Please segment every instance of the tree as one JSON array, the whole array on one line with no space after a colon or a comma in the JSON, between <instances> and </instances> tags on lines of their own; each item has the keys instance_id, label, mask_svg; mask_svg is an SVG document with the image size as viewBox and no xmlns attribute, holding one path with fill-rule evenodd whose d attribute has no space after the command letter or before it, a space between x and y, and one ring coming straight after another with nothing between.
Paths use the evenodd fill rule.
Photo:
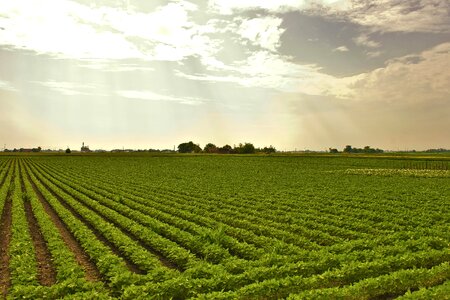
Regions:
<instances>
[{"instance_id":1,"label":"tree","mask_svg":"<svg viewBox=\"0 0 450 300\"><path fill-rule=\"evenodd\" d=\"M265 147L261 150L265 153L268 154L275 153L276 151L276 150L271 144L269 147Z\"/></svg>"},{"instance_id":2,"label":"tree","mask_svg":"<svg viewBox=\"0 0 450 300\"><path fill-rule=\"evenodd\" d=\"M32 151L33 152L41 152L42 148L40 147L36 147L38 148L32 148L31 152Z\"/></svg>"},{"instance_id":3,"label":"tree","mask_svg":"<svg viewBox=\"0 0 450 300\"><path fill-rule=\"evenodd\" d=\"M235 148L236 152L240 154L251 154L255 153L255 149L254 145L250 143L246 143L244 144L240 143L238 147Z\"/></svg>"},{"instance_id":4,"label":"tree","mask_svg":"<svg viewBox=\"0 0 450 300\"><path fill-rule=\"evenodd\" d=\"M218 152L218 148L216 147L217 146L211 143L207 143L209 144L205 145L204 149L202 150L206 153L216 153Z\"/></svg>"},{"instance_id":5,"label":"tree","mask_svg":"<svg viewBox=\"0 0 450 300\"><path fill-rule=\"evenodd\" d=\"M70 154L71 152L70 148L67 148L65 151L66 154Z\"/></svg>"},{"instance_id":6,"label":"tree","mask_svg":"<svg viewBox=\"0 0 450 300\"><path fill-rule=\"evenodd\" d=\"M377 149L379 148L374 149L369 146L365 146L364 148L353 148L349 145L348 145L344 148L343 152L348 153L380 153L385 152L381 149Z\"/></svg>"},{"instance_id":7,"label":"tree","mask_svg":"<svg viewBox=\"0 0 450 300\"><path fill-rule=\"evenodd\" d=\"M219 148L218 151L219 153L224 154L230 154L233 150L233 148L229 145L228 144L224 145L225 146Z\"/></svg>"},{"instance_id":8,"label":"tree","mask_svg":"<svg viewBox=\"0 0 450 300\"><path fill-rule=\"evenodd\" d=\"M332 153L338 153L339 151L335 148L329 148L329 152Z\"/></svg>"},{"instance_id":9,"label":"tree","mask_svg":"<svg viewBox=\"0 0 450 300\"><path fill-rule=\"evenodd\" d=\"M187 143L183 143L179 144L178 148L178 152L181 153L193 153L193 152L197 153L201 152L201 149L199 145L195 144L191 141Z\"/></svg>"},{"instance_id":10,"label":"tree","mask_svg":"<svg viewBox=\"0 0 450 300\"><path fill-rule=\"evenodd\" d=\"M343 151L345 153L350 153L354 152L352 146L350 145L346 145Z\"/></svg>"}]
</instances>

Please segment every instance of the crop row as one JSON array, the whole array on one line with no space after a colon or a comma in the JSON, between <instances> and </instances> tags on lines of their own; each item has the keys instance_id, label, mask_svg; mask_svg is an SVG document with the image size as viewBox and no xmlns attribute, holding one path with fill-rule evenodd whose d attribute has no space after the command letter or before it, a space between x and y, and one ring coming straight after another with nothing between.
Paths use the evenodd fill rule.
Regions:
<instances>
[{"instance_id":1,"label":"crop row","mask_svg":"<svg viewBox=\"0 0 450 300\"><path fill-rule=\"evenodd\" d=\"M129 271L123 259L114 254L110 248L101 242L91 230L68 209L60 202L60 199L47 189L35 175L31 170L27 164L25 168L33 186L36 188L37 193L39 193L57 214L80 244L83 249L89 256L105 279L108 286L112 289L113 293L120 293L120 291L129 285L145 279ZM148 278L152 278L157 273L159 277L158 269L153 272L148 274ZM161 280L164 280L164 273L161 273Z\"/></svg>"},{"instance_id":2,"label":"crop row","mask_svg":"<svg viewBox=\"0 0 450 300\"><path fill-rule=\"evenodd\" d=\"M84 277L84 271L76 262L73 254L67 247L59 234L55 224L49 219L26 177L22 163L15 161L16 167L14 182L13 205L12 215L13 219L12 231L13 237L16 231L20 230L22 242L16 243L18 239L11 239L10 254L11 258L10 263L12 286L10 293L13 297L24 299L49 298L57 298L77 293L89 293L94 289L98 295L108 295L100 283L87 282ZM28 201L31 205L34 215L39 225L40 230L52 255L52 263L56 266L57 274L57 284L48 287L39 284L38 280L35 256L28 230L28 226L23 208ZM16 188L22 186L23 191ZM21 194L21 199L17 196Z\"/></svg>"},{"instance_id":3,"label":"crop row","mask_svg":"<svg viewBox=\"0 0 450 300\"><path fill-rule=\"evenodd\" d=\"M132 261L146 272L148 272L161 267L161 263L157 257L142 247L134 240L117 228L111 223L105 220L99 215L82 204L80 200L87 200L82 197L75 199L59 187L54 184L50 179L45 176L38 176L40 183L46 188L48 192L58 200L60 204L64 203L87 223L101 233L104 237L118 248ZM124 227L130 224L125 223ZM34 172L33 168L29 168ZM37 173L33 175L41 175ZM120 219L123 221L128 221Z\"/></svg>"},{"instance_id":4,"label":"crop row","mask_svg":"<svg viewBox=\"0 0 450 300\"><path fill-rule=\"evenodd\" d=\"M321 289L317 289L305 291L298 294L292 294L288 299L292 300L299 299L369 299L385 296L393 297L405 294L407 290L432 287L441 283L450 278L450 262L445 262L430 269L424 268L419 268L396 271L389 274L373 278L368 278L344 287L340 287Z\"/></svg>"},{"instance_id":5,"label":"crop row","mask_svg":"<svg viewBox=\"0 0 450 300\"><path fill-rule=\"evenodd\" d=\"M340 245L332 246L330 250L334 252L347 252L352 249L348 247L353 245L353 250L361 249L362 250L366 249L369 250L372 246L376 246L376 242L381 243L395 243L399 240L415 238L418 235L411 232L401 232L387 236L373 237L370 241L364 240L360 241L350 241L342 245L343 249ZM203 217L199 217L201 210L196 214L189 213L188 210L194 210L195 203L192 203L191 207L187 206L183 207L177 206L176 203L170 203L165 208L161 202L163 201L151 201L153 207L156 207L160 209L165 209L172 214L178 214L182 218L186 220L196 218L195 222L200 222L207 226L212 226L216 225L207 218ZM133 197L128 194L124 194L123 197L131 198L135 201L140 201L147 204L150 203L148 199L141 199L138 197ZM101 189L97 190L100 192L108 189L106 185L103 185ZM151 216L158 216L158 211L153 211ZM232 226L225 228L228 230L237 230ZM245 236L246 240L249 241L248 236ZM164 199L166 203L168 199ZM233 222L232 218L229 222Z\"/></svg>"},{"instance_id":6,"label":"crop row","mask_svg":"<svg viewBox=\"0 0 450 300\"><path fill-rule=\"evenodd\" d=\"M182 230L176 227L170 226L151 217L148 213L147 206L141 205L132 205L132 207L121 203L126 200L115 201L96 192L82 187L88 185L81 182L78 184L66 180L55 174L51 174L52 177L59 181L59 184L74 196L78 198L80 197L86 200L87 205L99 212L103 213L109 208L111 212L116 212L114 216L110 216L114 221L118 218L127 218L136 222L146 227L153 232L148 232L144 231L143 234L156 243L157 239L153 233L160 234L176 242L182 246L187 248L194 253L199 254L201 258L214 263L219 263L225 259L231 259L232 257L228 251L212 243L209 243L201 238L202 232L197 232L198 236L194 236L190 233ZM166 248L166 246L160 244L155 246L162 248ZM88 199L96 200L95 202L87 200Z\"/></svg>"},{"instance_id":7,"label":"crop row","mask_svg":"<svg viewBox=\"0 0 450 300\"><path fill-rule=\"evenodd\" d=\"M208 200L198 199L192 199L187 196L175 194L168 192L164 194L155 193L149 196L148 191L136 192L137 187L133 186L133 188L123 189L124 193L120 196L127 197L134 195L141 196L146 194L145 201L150 201L158 203L168 206L176 205L182 211L190 211L197 208L202 212L196 212L196 215L203 215L207 214L207 220L224 220L231 219L233 224L227 224L234 228L238 228L249 229L253 234L253 240L261 240L257 245L264 248L273 243L274 240L266 240L267 237L273 237L281 241L295 244L304 249L318 249L318 246L303 237L301 233L309 232L307 235L326 244L333 242L333 237L323 232L311 229L306 226L301 227L294 224L286 228L286 222L279 226L275 223L271 223L270 216L266 216L252 217L253 212L243 210L238 207L224 205L225 200L215 205ZM108 184L106 180L99 185L99 189L104 189ZM117 193L121 188L116 184L112 189ZM296 233L289 233L290 227L296 228L292 231L299 231ZM92 178L88 180L92 185L98 179L92 180ZM208 223L207 227L220 227L221 224L212 226ZM245 236L245 241L250 241L249 236ZM77 182L81 179L78 175ZM246 206L243 202L241 206ZM196 207L191 207L193 203Z\"/></svg>"},{"instance_id":8,"label":"crop row","mask_svg":"<svg viewBox=\"0 0 450 300\"><path fill-rule=\"evenodd\" d=\"M328 211L336 209L332 207L322 211L303 209L303 215L294 214L295 208L291 207L291 212L285 213L281 215L271 214L261 213L260 221L273 218L274 215L278 218L278 222L283 225L285 230L289 231L292 228L298 228L296 222L308 224L308 227L318 227L312 224L328 224L332 221L334 225L327 225L328 231L332 232L336 230L335 228L347 227L351 226L360 231L372 232L381 235L383 235L404 229L398 226L392 228L392 222L380 222L380 214L373 210L371 211L369 215L363 215L364 222L354 217L349 218L346 214L349 210L353 213L359 209L354 207L352 209L348 208L338 210L339 215L336 215L336 210L332 216ZM241 210L243 216L255 214L252 211L253 203L246 204L246 201L242 202L239 202L239 207L231 206L230 211ZM208 198L207 203L210 207L203 207L207 212L215 209L214 205L216 204L221 206L228 200L226 199L220 199L220 201L212 203L212 205ZM192 196L182 194L177 196L176 196L178 201L185 196L187 202L193 202L198 203L200 199L192 198ZM173 194L177 192L164 190L162 197L167 197L167 194ZM374 227L378 226L382 226L384 228L389 228L389 231L384 230L378 230L374 231ZM293 223L295 224L288 227L285 226L286 222ZM142 193L148 193L148 189L142 188ZM308 223L308 218L315 218L313 222ZM162 193L160 189L160 192L152 190L152 194ZM363 240L367 240L368 236L367 235L359 239ZM416 231L416 227L409 226L407 227ZM370 218L378 222L379 223L371 223ZM134 183L133 190L139 189ZM96 175L96 180L102 176L100 175ZM247 210L244 209L246 205L250 205ZM376 199L377 203L383 199ZM402 214L397 214L398 218L400 218ZM446 237L444 233L439 236ZM125 185L129 186L129 183L125 182ZM321 222L317 222L319 217ZM342 236L347 236L343 232ZM222 206L220 212L223 212ZM411 218L407 219L411 222ZM425 227L424 231L428 231Z\"/></svg>"},{"instance_id":9,"label":"crop row","mask_svg":"<svg viewBox=\"0 0 450 300\"><path fill-rule=\"evenodd\" d=\"M175 201L169 202L166 197L163 202L159 199L153 200L147 198L145 199L139 196L134 196L133 194L124 192L123 194L120 194L120 201L129 205L130 202L138 202L144 205L152 204L151 206L160 210L160 211L154 209L150 212L152 216L163 219L162 221L170 223L174 219L170 220L167 216L178 216L178 223L184 221L182 224L184 228L192 227L192 223L187 225L185 220L191 220L206 227L213 228L222 228L227 233L231 233L239 239L250 242L262 247L267 247L269 241L269 247L275 243L261 234L258 227L250 225L249 226L259 232L257 236L256 234L241 228L236 228L236 218L233 218L216 211L213 215L193 202L187 203L182 206ZM267 250L276 250L288 254L294 254L295 250L288 250L294 248L284 242L280 241L274 247ZM105 183L101 188L97 188L95 192L105 194L105 190L109 190L109 197L115 197L114 192L116 196L120 189L111 187L109 188ZM227 222L228 224L213 222L214 218ZM219 240L225 240L224 235L220 235ZM304 249L295 249L298 251L304 252ZM91 180L90 182L91 190L93 185ZM129 197L133 201L126 201ZM233 250L234 247L229 248ZM226 246L229 246L229 242Z\"/></svg>"},{"instance_id":10,"label":"crop row","mask_svg":"<svg viewBox=\"0 0 450 300\"><path fill-rule=\"evenodd\" d=\"M247 288L247 286L251 286L254 284L250 283L256 278L249 279L249 271L240 275L232 276L227 275L229 274L223 273L222 277L228 276L231 279L225 280L219 276L213 277L215 278L198 279L191 282L188 284L199 284L200 287L194 288L185 285L185 291L188 290L192 293L194 293L196 289L198 292L207 291L212 291L216 288L219 288L219 285L223 287L228 285L230 290L233 290L237 287L242 286L246 286L241 289L241 292ZM137 287L132 288L138 290L141 292L146 292L159 290L159 294L162 291L167 291L169 286L177 282L177 280L182 280L186 277L179 277L174 279L159 283L150 283L146 285L141 285L139 288ZM181 287L180 290L174 291L172 293L179 293L184 290ZM285 273L281 273L281 277L288 275ZM342 268L334 270L337 272L343 269ZM423 251L430 254L435 252ZM220 284L214 284L214 282L220 282ZM129 296L131 292L127 289ZM230 292L230 294L235 295L234 292ZM263 282L270 280L275 280L273 279L268 279ZM441 253L441 251L434 251L438 253ZM291 278L290 276L283 278ZM394 258L398 260L398 257ZM378 260L374 261L378 263ZM318 276L317 274L312 276ZM283 279L279 279L282 281ZM435 255L439 256L438 254Z\"/></svg>"}]
</instances>

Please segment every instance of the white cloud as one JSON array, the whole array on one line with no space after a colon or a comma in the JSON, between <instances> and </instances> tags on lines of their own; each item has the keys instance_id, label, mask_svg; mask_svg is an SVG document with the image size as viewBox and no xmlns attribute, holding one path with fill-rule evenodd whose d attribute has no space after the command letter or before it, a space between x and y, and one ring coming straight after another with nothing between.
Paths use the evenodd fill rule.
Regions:
<instances>
[{"instance_id":1,"label":"white cloud","mask_svg":"<svg viewBox=\"0 0 450 300\"><path fill-rule=\"evenodd\" d=\"M111 60L101 59L80 59L78 65L83 68L111 72L118 72L141 71L154 71L155 69L149 66L145 66L141 63L131 63L119 62Z\"/></svg>"},{"instance_id":2,"label":"white cloud","mask_svg":"<svg viewBox=\"0 0 450 300\"><path fill-rule=\"evenodd\" d=\"M230 82L239 84L246 87L253 87L273 89L278 91L314 95L331 96L341 99L375 102L389 102L406 103L436 101L448 101L450 97L450 49L450 43L445 43L417 55L410 55L389 61L385 67L377 69L371 72L343 78L335 77L321 72L320 68L315 65L301 65L291 62L290 58L265 51L254 52L245 60L237 62L228 67L224 75L199 74L193 75L177 72L175 73L179 76L193 80L220 82ZM379 53L368 54L375 56Z\"/></svg>"},{"instance_id":3,"label":"white cloud","mask_svg":"<svg viewBox=\"0 0 450 300\"><path fill-rule=\"evenodd\" d=\"M385 52L381 51L367 51L366 54L368 57L373 58L379 57L379 56Z\"/></svg>"},{"instance_id":4,"label":"white cloud","mask_svg":"<svg viewBox=\"0 0 450 300\"><path fill-rule=\"evenodd\" d=\"M18 0L2 3L2 13L0 19L0 23L4 30L0 31L0 44L13 46L22 49L33 50L39 53L53 54L73 58L104 58L117 59L129 57L143 57L138 49L121 35L106 31L100 32L90 25L79 23L77 19L98 14L95 10L74 2L63 0L53 1L49 0L31 1Z\"/></svg>"},{"instance_id":5,"label":"white cloud","mask_svg":"<svg viewBox=\"0 0 450 300\"><path fill-rule=\"evenodd\" d=\"M366 34L362 34L358 36L354 38L353 37L353 42L358 46L365 48L370 49L365 51L366 55L370 58L375 58L379 56L385 52L378 50L375 49L382 47L381 43L373 40Z\"/></svg>"},{"instance_id":6,"label":"white cloud","mask_svg":"<svg viewBox=\"0 0 450 300\"><path fill-rule=\"evenodd\" d=\"M264 18L255 18L251 19L243 20L238 31L241 36L246 39L253 43L254 45L258 45L264 48L275 52L280 45L280 38L285 29L279 28L283 20L281 18L269 17Z\"/></svg>"},{"instance_id":7,"label":"white cloud","mask_svg":"<svg viewBox=\"0 0 450 300\"><path fill-rule=\"evenodd\" d=\"M285 92L297 92L312 95L331 95L344 98L348 97L353 92L348 86L359 77L345 78L341 79L320 72L320 68L314 65L301 65L290 62L290 58L272 53L268 51L259 51L253 53L245 60L236 62L231 66L227 66L228 74L219 76L220 75L201 74L191 75L177 71L176 75L187 79L196 80L218 82L231 82L239 84L246 87L252 87L267 88Z\"/></svg>"},{"instance_id":8,"label":"white cloud","mask_svg":"<svg viewBox=\"0 0 450 300\"><path fill-rule=\"evenodd\" d=\"M14 92L18 90L9 82L0 80L0 90L10 91Z\"/></svg>"},{"instance_id":9,"label":"white cloud","mask_svg":"<svg viewBox=\"0 0 450 300\"><path fill-rule=\"evenodd\" d=\"M323 14L340 18L344 18L353 22L370 28L375 31L396 32L394 31L407 32L450 32L449 22L450 20L450 5L448 0L404 1L398 0L379 0L355 1L345 0L349 5L336 6L332 7L328 6L327 13L323 10L317 10L316 13Z\"/></svg>"},{"instance_id":10,"label":"white cloud","mask_svg":"<svg viewBox=\"0 0 450 300\"><path fill-rule=\"evenodd\" d=\"M373 101L378 101L398 103L410 103L436 101L439 102L449 101L450 97L450 55L450 43L445 43L416 55L410 55L389 61L385 67L373 71L364 75L351 86L355 93L355 99Z\"/></svg>"},{"instance_id":11,"label":"white cloud","mask_svg":"<svg viewBox=\"0 0 450 300\"><path fill-rule=\"evenodd\" d=\"M339 47L338 47L334 49L333 48L333 52L347 52L350 50L344 45Z\"/></svg>"},{"instance_id":12,"label":"white cloud","mask_svg":"<svg viewBox=\"0 0 450 300\"><path fill-rule=\"evenodd\" d=\"M450 20L450 5L448 0L425 0L413 1L391 0L367 0L363 1L345 0L267 0L263 1L255 0L210 0L209 5L212 10L225 15L247 10L263 9L273 13L281 13L289 11L301 11L309 14L325 16L333 18L344 19L365 26L377 31L432 32L450 32L449 22Z\"/></svg>"},{"instance_id":13,"label":"white cloud","mask_svg":"<svg viewBox=\"0 0 450 300\"><path fill-rule=\"evenodd\" d=\"M306 9L316 5L329 5L335 7L339 7L343 5L347 5L346 1L340 0L268 0L261 1L259 0L209 0L209 7L215 11L221 14L228 15L238 11L246 10L259 9L263 9L272 12L280 13L295 10Z\"/></svg>"},{"instance_id":14,"label":"white cloud","mask_svg":"<svg viewBox=\"0 0 450 300\"><path fill-rule=\"evenodd\" d=\"M93 84L79 83L74 82L54 81L31 81L34 83L54 91L66 96L85 95L103 95L100 93L97 92L101 87L97 85Z\"/></svg>"},{"instance_id":15,"label":"white cloud","mask_svg":"<svg viewBox=\"0 0 450 300\"><path fill-rule=\"evenodd\" d=\"M378 48L382 45L380 43L372 40L365 34L363 34L353 39L354 43L359 46L370 48Z\"/></svg>"},{"instance_id":16,"label":"white cloud","mask_svg":"<svg viewBox=\"0 0 450 300\"><path fill-rule=\"evenodd\" d=\"M5 29L0 31L0 44L12 46L16 48L32 50L41 53L56 55L64 58L107 59L119 59L134 58L148 60L167 60L176 61L192 55L206 56L215 53L217 43L212 42L204 33L204 28L190 21L189 12L198 8L194 5L184 1L173 2L161 7L151 13L144 13L109 7L91 7L67 0L18 0L2 3L2 12L0 16L0 26Z\"/></svg>"},{"instance_id":17,"label":"white cloud","mask_svg":"<svg viewBox=\"0 0 450 300\"><path fill-rule=\"evenodd\" d=\"M146 100L157 101L170 101L177 102L183 104L194 105L198 105L203 103L207 100L193 97L179 97L167 95L158 94L148 90L121 90L116 92L116 94L121 97L132 99Z\"/></svg>"}]
</instances>

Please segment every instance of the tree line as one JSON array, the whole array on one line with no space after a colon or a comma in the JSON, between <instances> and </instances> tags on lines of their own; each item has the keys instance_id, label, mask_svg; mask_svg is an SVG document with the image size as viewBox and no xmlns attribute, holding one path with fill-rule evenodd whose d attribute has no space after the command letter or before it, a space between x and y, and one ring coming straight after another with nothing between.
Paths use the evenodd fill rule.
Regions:
<instances>
[{"instance_id":1,"label":"tree line","mask_svg":"<svg viewBox=\"0 0 450 300\"><path fill-rule=\"evenodd\" d=\"M221 147L216 146L215 144L211 143L206 144L202 150L199 144L196 144L191 141L183 143L178 145L178 153L206 153L229 154L245 154L264 153L268 154L276 152L276 148L272 146L260 148L256 148L252 143L247 143L231 146L227 144Z\"/></svg>"},{"instance_id":2,"label":"tree line","mask_svg":"<svg viewBox=\"0 0 450 300\"><path fill-rule=\"evenodd\" d=\"M366 146L363 148L355 148L350 145L346 145L344 149L341 151L344 153L383 153L384 151L384 150L376 148L371 148L370 146ZM339 153L339 151L335 148L329 148L329 152L332 153Z\"/></svg>"}]
</instances>

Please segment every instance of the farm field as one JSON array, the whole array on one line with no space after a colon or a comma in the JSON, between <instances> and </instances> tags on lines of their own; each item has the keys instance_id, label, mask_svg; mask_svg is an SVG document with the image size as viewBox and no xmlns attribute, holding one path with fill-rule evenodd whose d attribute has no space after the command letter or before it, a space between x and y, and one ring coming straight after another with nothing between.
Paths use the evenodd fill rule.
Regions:
<instances>
[{"instance_id":1,"label":"farm field","mask_svg":"<svg viewBox=\"0 0 450 300\"><path fill-rule=\"evenodd\" d=\"M291 299L450 299L450 157L446 156L360 156L312 156L158 155L138 154L120 155L103 154L99 155L0 155L0 298L53 299Z\"/></svg>"}]
</instances>

